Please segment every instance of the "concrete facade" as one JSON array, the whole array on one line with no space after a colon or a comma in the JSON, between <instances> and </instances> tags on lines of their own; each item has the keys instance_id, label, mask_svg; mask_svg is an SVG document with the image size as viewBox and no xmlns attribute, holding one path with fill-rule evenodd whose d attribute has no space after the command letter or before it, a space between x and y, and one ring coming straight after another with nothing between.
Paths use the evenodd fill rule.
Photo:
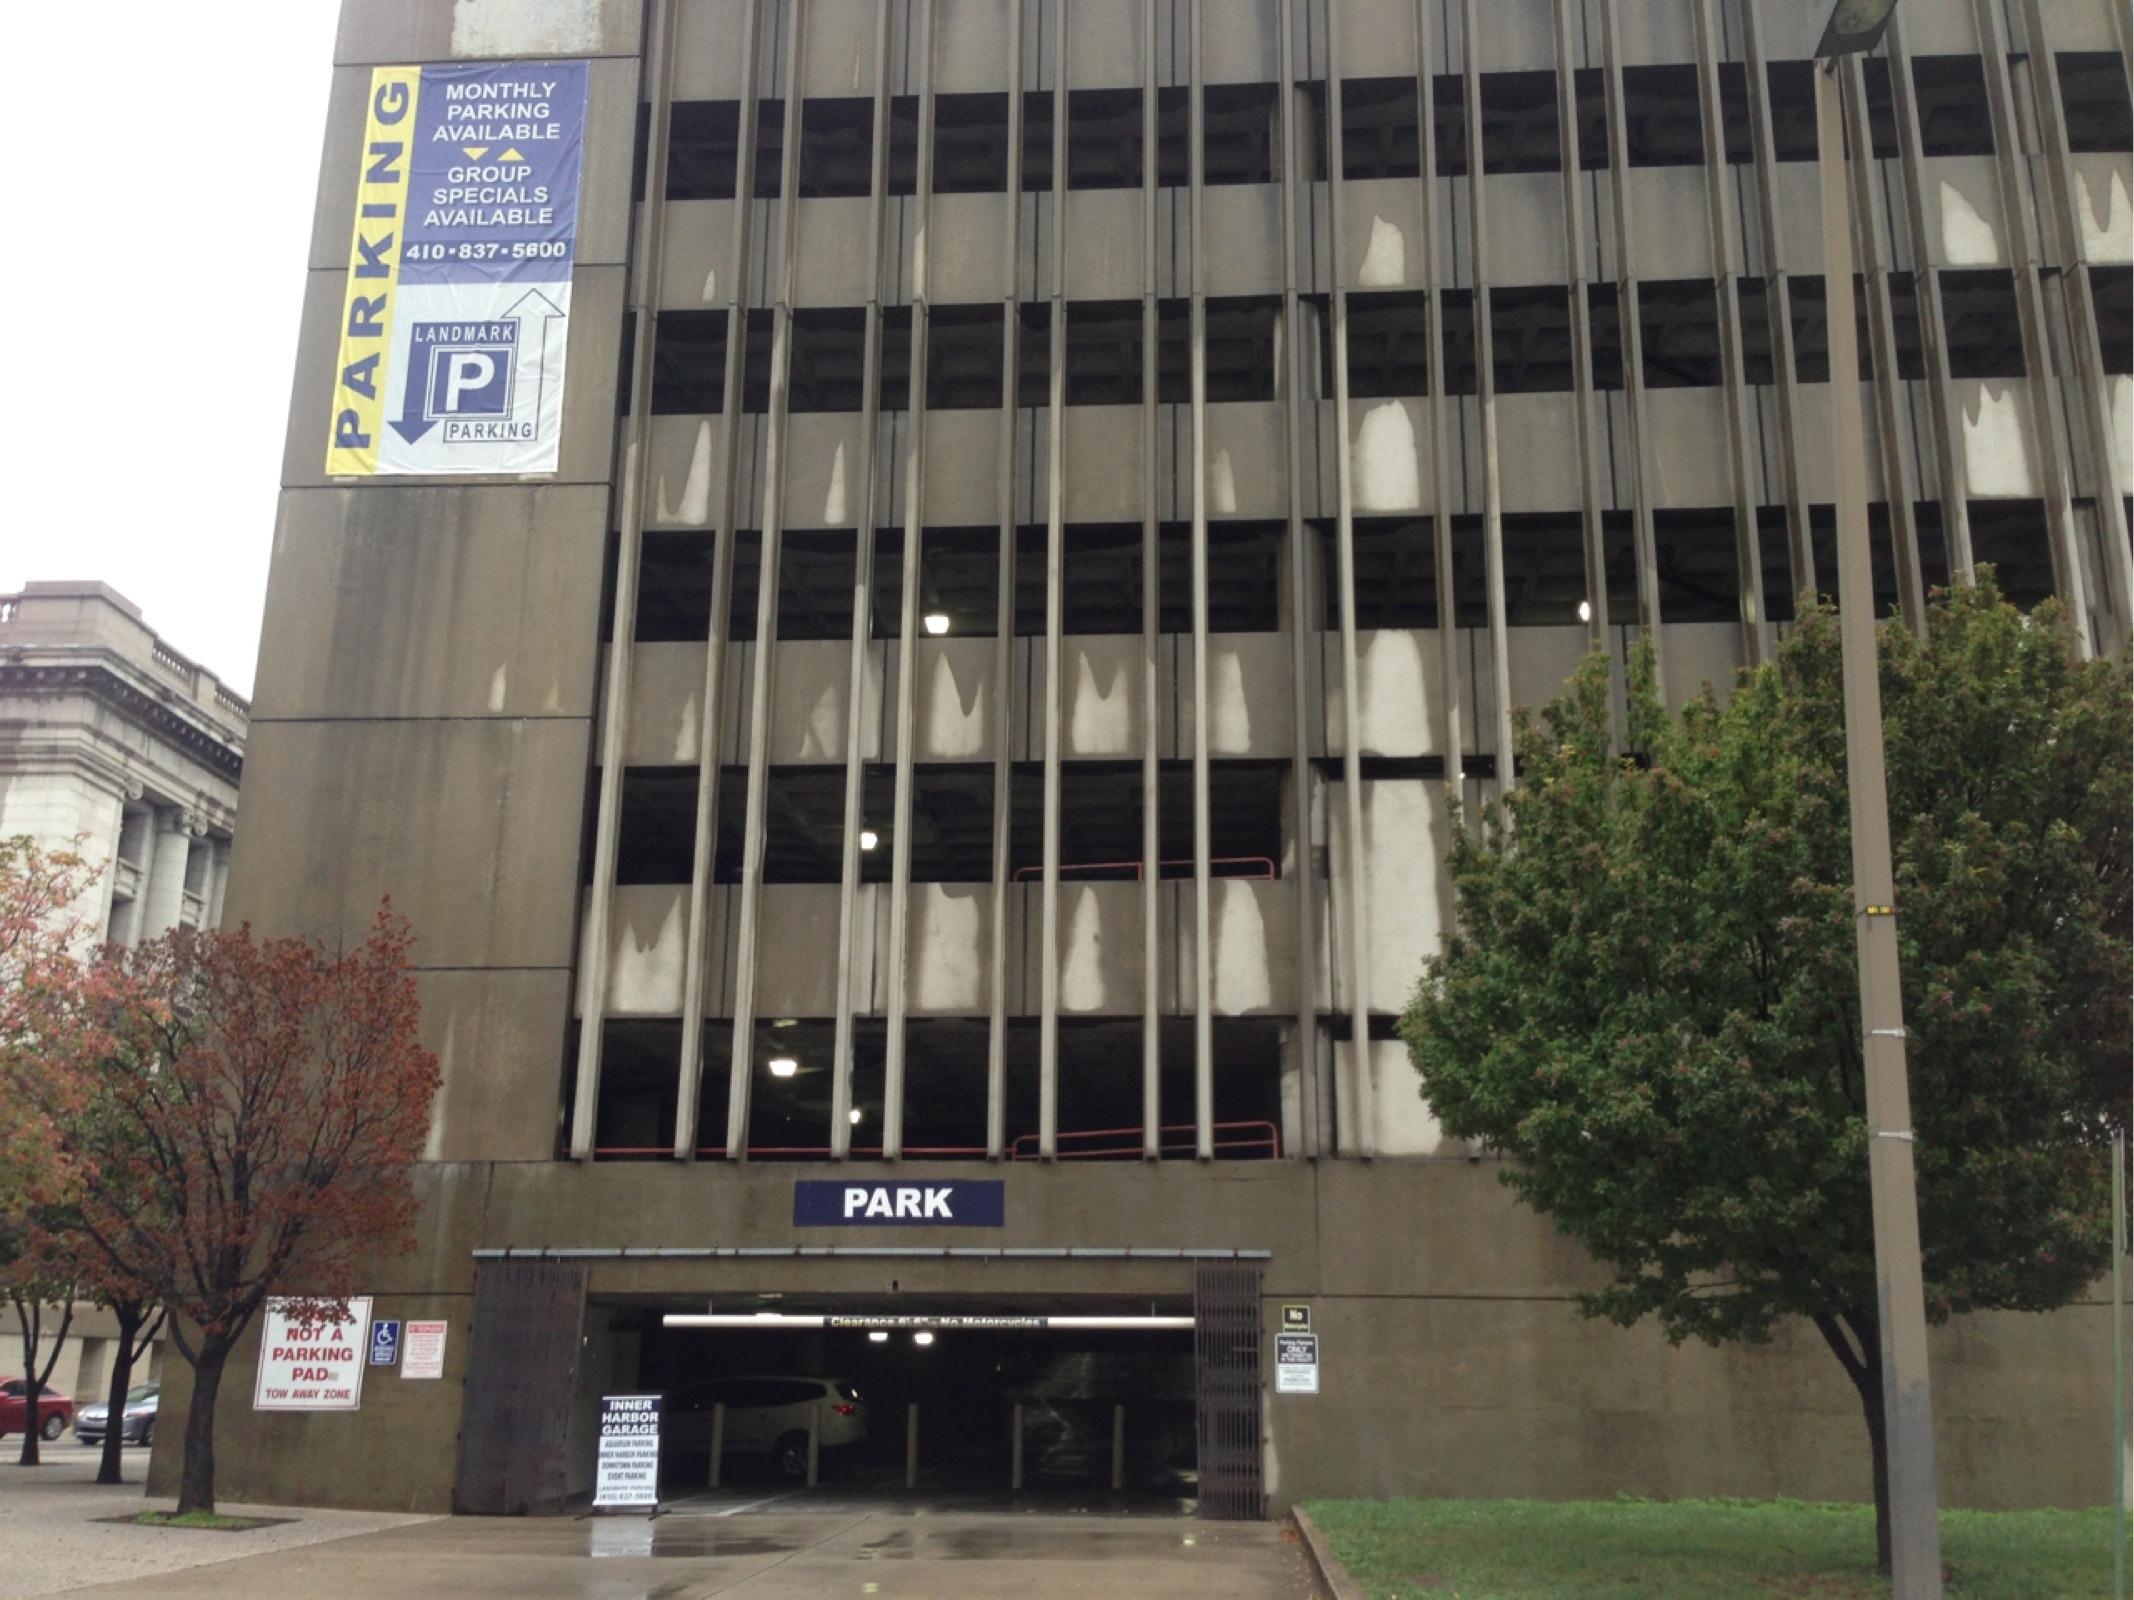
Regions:
<instances>
[{"instance_id":1,"label":"concrete facade","mask_svg":"<svg viewBox=\"0 0 2134 1600\"><path fill-rule=\"evenodd\" d=\"M79 907L88 937L131 943L178 926L218 926L226 885L250 705L208 670L180 655L145 624L138 606L98 582L31 582L18 594L0 596L0 837L29 836L47 850L73 849L99 870L92 906Z\"/></svg>"},{"instance_id":2,"label":"concrete facade","mask_svg":"<svg viewBox=\"0 0 2134 1600\"><path fill-rule=\"evenodd\" d=\"M588 1249L595 1343L613 1306L755 1294L1105 1297L1189 1294L1181 1260L630 1258L598 1252L828 1247L789 1223L796 1177L998 1174L1008 1186L1003 1248L1266 1251L1266 1301L1312 1300L1328 1354L1324 1393L1268 1400L1269 1493L1865 1494L1866 1458L1850 1389L1811 1336L1712 1354L1580 1321L1570 1300L1595 1274L1432 1120L1389 1025L1450 913L1441 857L1452 817L1492 793L1512 706L1545 700L1584 651L1655 631L1674 699L1768 655L1799 594L1830 582L1830 455L1805 11L1778 2L1349 0L676 0L670 5L371 0L343 13L229 913L272 932L354 933L386 891L416 925L429 1037L444 1058L421 1250L377 1269L375 1315L451 1319L445 1384L373 1383L357 1416L252 1414L248 1367L225 1387L227 1492L427 1510L450 1503L476 1250ZM1878 583L1892 608L1989 560L2019 601L2060 592L2097 650L2127 639L2127 95L2123 39L2104 0L1909 0L1893 45L1856 77ZM373 63L549 56L593 61L562 470L543 480L328 480L320 472L363 98ZM1947 1497L1971 1505L2090 1503L2108 1492L2103 1306L1952 1327L1937 1344ZM650 207L631 205L633 117L643 141Z\"/></svg>"}]
</instances>

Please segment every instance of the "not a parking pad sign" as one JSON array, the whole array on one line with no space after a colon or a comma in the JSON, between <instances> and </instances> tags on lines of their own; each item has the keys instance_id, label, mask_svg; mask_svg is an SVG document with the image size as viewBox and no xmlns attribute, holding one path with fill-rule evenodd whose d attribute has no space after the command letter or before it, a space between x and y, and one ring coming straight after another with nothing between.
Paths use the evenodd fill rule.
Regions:
<instances>
[{"instance_id":1,"label":"not a parking pad sign","mask_svg":"<svg viewBox=\"0 0 2134 1600\"><path fill-rule=\"evenodd\" d=\"M254 1395L255 1410L357 1410L359 1405L368 1344L371 1299L354 1296L347 1301L347 1314L339 1320L304 1320L291 1315L291 1308L303 1308L304 1301L268 1300L263 1315L261 1348Z\"/></svg>"}]
</instances>

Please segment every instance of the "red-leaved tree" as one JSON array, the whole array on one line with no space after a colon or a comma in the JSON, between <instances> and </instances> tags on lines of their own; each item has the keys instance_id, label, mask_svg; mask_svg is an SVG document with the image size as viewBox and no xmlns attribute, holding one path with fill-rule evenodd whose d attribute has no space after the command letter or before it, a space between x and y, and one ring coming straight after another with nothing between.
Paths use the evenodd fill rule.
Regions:
<instances>
[{"instance_id":1,"label":"red-leaved tree","mask_svg":"<svg viewBox=\"0 0 2134 1600\"><path fill-rule=\"evenodd\" d=\"M342 1314L363 1263L412 1248L417 1204L409 1173L424 1144L439 1066L420 1042L409 925L385 906L363 945L338 954L306 939L258 939L250 932L177 931L131 950L111 949L88 975L53 1099L64 1150L85 1172L76 1206L83 1245L100 1255L110 1277L170 1311L170 1338L193 1371L178 1513L214 1511L214 1412L228 1357L269 1296L294 1298L321 1316Z\"/></svg>"},{"instance_id":2,"label":"red-leaved tree","mask_svg":"<svg viewBox=\"0 0 2134 1600\"><path fill-rule=\"evenodd\" d=\"M29 837L0 838L0 1294L10 1302L21 1336L25 1368L26 1410L21 1462L36 1466L42 1427L41 1399L69 1332L74 1310L74 1274L64 1250L50 1248L38 1225L71 1196L78 1178L36 1096L17 1091L45 1074L50 1020L77 990L81 971L70 950L83 933L78 904L97 874L80 856L69 850L45 850Z\"/></svg>"}]
</instances>

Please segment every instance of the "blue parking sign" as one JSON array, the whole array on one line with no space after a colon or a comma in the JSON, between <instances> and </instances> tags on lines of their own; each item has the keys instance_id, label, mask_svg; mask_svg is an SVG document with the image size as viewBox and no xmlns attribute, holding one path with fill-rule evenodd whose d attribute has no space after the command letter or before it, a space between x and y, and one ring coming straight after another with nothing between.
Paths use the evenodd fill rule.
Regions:
<instances>
[{"instance_id":1,"label":"blue parking sign","mask_svg":"<svg viewBox=\"0 0 2134 1600\"><path fill-rule=\"evenodd\" d=\"M397 1320L374 1320L371 1325L369 1364L377 1366L392 1366L398 1363L401 1323Z\"/></svg>"}]
</instances>

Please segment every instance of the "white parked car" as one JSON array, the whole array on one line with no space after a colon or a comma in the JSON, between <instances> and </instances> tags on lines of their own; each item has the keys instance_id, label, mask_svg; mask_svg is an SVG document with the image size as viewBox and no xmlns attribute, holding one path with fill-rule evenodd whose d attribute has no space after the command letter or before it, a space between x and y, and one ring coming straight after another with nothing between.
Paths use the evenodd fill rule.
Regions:
<instances>
[{"instance_id":1,"label":"white parked car","mask_svg":"<svg viewBox=\"0 0 2134 1600\"><path fill-rule=\"evenodd\" d=\"M662 1454L681 1455L710 1454L714 1405L725 1404L723 1454L770 1454L783 1476L796 1480L805 1477L810 1411L816 1410L820 1458L851 1450L867 1439L867 1411L857 1386L839 1379L794 1375L754 1375L701 1381L668 1395L662 1411Z\"/></svg>"}]
</instances>

